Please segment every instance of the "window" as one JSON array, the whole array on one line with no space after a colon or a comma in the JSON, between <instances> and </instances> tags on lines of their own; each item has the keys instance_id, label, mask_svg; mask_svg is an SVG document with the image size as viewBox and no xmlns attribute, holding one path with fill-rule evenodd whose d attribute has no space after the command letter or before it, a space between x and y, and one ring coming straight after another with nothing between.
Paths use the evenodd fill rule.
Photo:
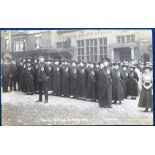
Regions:
<instances>
[{"instance_id":1,"label":"window","mask_svg":"<svg viewBox=\"0 0 155 155\"><path fill-rule=\"evenodd\" d=\"M102 59L103 57L107 57L107 39L105 36L104 38L94 39L78 40L77 42L77 46L78 60L83 60L95 62L99 61L101 61L97 59Z\"/></svg>"},{"instance_id":2,"label":"window","mask_svg":"<svg viewBox=\"0 0 155 155\"><path fill-rule=\"evenodd\" d=\"M64 41L60 42L57 42L56 44L57 48L68 48L70 46L68 42L69 41Z\"/></svg>"},{"instance_id":3,"label":"window","mask_svg":"<svg viewBox=\"0 0 155 155\"><path fill-rule=\"evenodd\" d=\"M120 38L120 36L117 36L117 43L121 43Z\"/></svg>"},{"instance_id":4,"label":"window","mask_svg":"<svg viewBox=\"0 0 155 155\"><path fill-rule=\"evenodd\" d=\"M127 35L127 43L131 42L130 41L130 35Z\"/></svg>"},{"instance_id":5,"label":"window","mask_svg":"<svg viewBox=\"0 0 155 155\"><path fill-rule=\"evenodd\" d=\"M26 47L26 39L22 37L23 38L14 38L15 42L14 40L14 50L17 51L25 51Z\"/></svg>"},{"instance_id":6,"label":"window","mask_svg":"<svg viewBox=\"0 0 155 155\"><path fill-rule=\"evenodd\" d=\"M123 36L117 36L117 43L125 43L125 37Z\"/></svg>"},{"instance_id":7,"label":"window","mask_svg":"<svg viewBox=\"0 0 155 155\"><path fill-rule=\"evenodd\" d=\"M131 42L134 42L135 40L135 35L131 35Z\"/></svg>"},{"instance_id":8,"label":"window","mask_svg":"<svg viewBox=\"0 0 155 155\"><path fill-rule=\"evenodd\" d=\"M84 40L79 40L77 41L78 49L78 61L83 60L84 60ZM87 52L88 52L88 51L87 50Z\"/></svg>"},{"instance_id":9,"label":"window","mask_svg":"<svg viewBox=\"0 0 155 155\"><path fill-rule=\"evenodd\" d=\"M15 51L23 51L24 49L24 42L22 41L20 42L15 42Z\"/></svg>"},{"instance_id":10,"label":"window","mask_svg":"<svg viewBox=\"0 0 155 155\"><path fill-rule=\"evenodd\" d=\"M8 50L9 48L9 39L6 39L5 42L5 49Z\"/></svg>"},{"instance_id":11,"label":"window","mask_svg":"<svg viewBox=\"0 0 155 155\"><path fill-rule=\"evenodd\" d=\"M135 40L135 35L127 35L125 36L117 36L117 43L123 43L127 42L128 43L136 41Z\"/></svg>"},{"instance_id":12,"label":"window","mask_svg":"<svg viewBox=\"0 0 155 155\"><path fill-rule=\"evenodd\" d=\"M86 47L86 60L89 61L95 61L95 54L97 54L97 48L98 40L96 39L87 39L86 41L85 39Z\"/></svg>"},{"instance_id":13,"label":"window","mask_svg":"<svg viewBox=\"0 0 155 155\"><path fill-rule=\"evenodd\" d=\"M100 56L100 60L101 60L105 57L107 57L107 38L100 38L99 40L100 46L99 44Z\"/></svg>"}]
</instances>

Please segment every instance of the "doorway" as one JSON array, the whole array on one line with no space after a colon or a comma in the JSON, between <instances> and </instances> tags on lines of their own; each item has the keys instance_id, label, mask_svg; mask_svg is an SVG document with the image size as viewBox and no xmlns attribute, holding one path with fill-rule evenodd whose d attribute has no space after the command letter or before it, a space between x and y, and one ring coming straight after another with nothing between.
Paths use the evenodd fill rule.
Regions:
<instances>
[{"instance_id":1,"label":"doorway","mask_svg":"<svg viewBox=\"0 0 155 155\"><path fill-rule=\"evenodd\" d=\"M114 60L117 61L125 61L123 60L127 61L130 61L131 59L131 49L128 47L122 47L120 48L114 48Z\"/></svg>"}]
</instances>

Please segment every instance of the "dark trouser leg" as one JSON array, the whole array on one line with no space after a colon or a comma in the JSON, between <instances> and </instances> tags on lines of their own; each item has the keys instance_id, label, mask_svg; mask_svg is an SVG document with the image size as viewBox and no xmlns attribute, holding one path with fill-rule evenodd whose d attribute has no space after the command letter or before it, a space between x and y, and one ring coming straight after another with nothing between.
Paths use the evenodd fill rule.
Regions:
<instances>
[{"instance_id":1,"label":"dark trouser leg","mask_svg":"<svg viewBox=\"0 0 155 155\"><path fill-rule=\"evenodd\" d=\"M7 92L8 92L9 80L8 78L4 78L3 81L4 79L4 91Z\"/></svg>"},{"instance_id":2,"label":"dark trouser leg","mask_svg":"<svg viewBox=\"0 0 155 155\"><path fill-rule=\"evenodd\" d=\"M42 101L42 89L43 83L42 82L38 82L39 94L39 101Z\"/></svg>"},{"instance_id":3,"label":"dark trouser leg","mask_svg":"<svg viewBox=\"0 0 155 155\"><path fill-rule=\"evenodd\" d=\"M13 81L14 80L10 79L10 91L12 91Z\"/></svg>"},{"instance_id":4,"label":"dark trouser leg","mask_svg":"<svg viewBox=\"0 0 155 155\"><path fill-rule=\"evenodd\" d=\"M14 81L14 91L16 91L16 81L14 79L13 83Z\"/></svg>"},{"instance_id":5,"label":"dark trouser leg","mask_svg":"<svg viewBox=\"0 0 155 155\"><path fill-rule=\"evenodd\" d=\"M44 89L45 97L45 101L48 101L48 87L47 83L49 82L45 81L44 84Z\"/></svg>"}]
</instances>

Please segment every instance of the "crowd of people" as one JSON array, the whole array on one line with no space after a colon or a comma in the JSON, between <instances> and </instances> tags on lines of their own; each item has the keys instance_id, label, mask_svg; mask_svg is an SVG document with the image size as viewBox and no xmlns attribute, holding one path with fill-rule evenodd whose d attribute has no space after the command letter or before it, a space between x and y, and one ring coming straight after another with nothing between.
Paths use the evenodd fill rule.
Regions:
<instances>
[{"instance_id":1,"label":"crowd of people","mask_svg":"<svg viewBox=\"0 0 155 155\"><path fill-rule=\"evenodd\" d=\"M2 82L3 92L8 92L8 88L10 88L9 92L10 91L21 91L28 95L32 95L35 93L39 93L39 100L36 101L41 103L43 94L45 94L45 103L49 102L48 101L48 97L49 93L58 96L74 98L83 100L98 101L100 107L111 108L112 103L115 104L121 104L124 99L131 99L135 100L140 93L139 107L145 107L147 112L149 108L153 109L152 100L152 85L153 79L152 70L152 66L149 62L144 65L141 63L137 63L133 60L130 62L123 61L125 62L112 63L109 58L105 58L99 63L79 61L79 62L73 60L63 59L64 60L57 59L53 59L50 57L45 58L44 56L34 57L21 57L18 59L13 59L9 56L4 56L2 63Z\"/></svg>"}]
</instances>

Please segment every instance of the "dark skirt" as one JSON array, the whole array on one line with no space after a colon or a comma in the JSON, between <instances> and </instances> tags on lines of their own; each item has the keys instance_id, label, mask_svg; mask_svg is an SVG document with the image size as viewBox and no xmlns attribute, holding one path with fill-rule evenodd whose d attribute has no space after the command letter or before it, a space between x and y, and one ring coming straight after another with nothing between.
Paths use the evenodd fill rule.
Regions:
<instances>
[{"instance_id":1,"label":"dark skirt","mask_svg":"<svg viewBox=\"0 0 155 155\"><path fill-rule=\"evenodd\" d=\"M34 94L35 90L34 85L34 81L32 79L28 79L27 82L27 91L25 92L32 94Z\"/></svg>"},{"instance_id":2,"label":"dark skirt","mask_svg":"<svg viewBox=\"0 0 155 155\"><path fill-rule=\"evenodd\" d=\"M134 96L138 96L138 84L134 79L130 79L129 84L129 95Z\"/></svg>"},{"instance_id":3,"label":"dark skirt","mask_svg":"<svg viewBox=\"0 0 155 155\"><path fill-rule=\"evenodd\" d=\"M152 91L152 87L148 89L145 89L143 86L142 89L140 96L138 107L149 108L153 108L153 98Z\"/></svg>"}]
</instances>

